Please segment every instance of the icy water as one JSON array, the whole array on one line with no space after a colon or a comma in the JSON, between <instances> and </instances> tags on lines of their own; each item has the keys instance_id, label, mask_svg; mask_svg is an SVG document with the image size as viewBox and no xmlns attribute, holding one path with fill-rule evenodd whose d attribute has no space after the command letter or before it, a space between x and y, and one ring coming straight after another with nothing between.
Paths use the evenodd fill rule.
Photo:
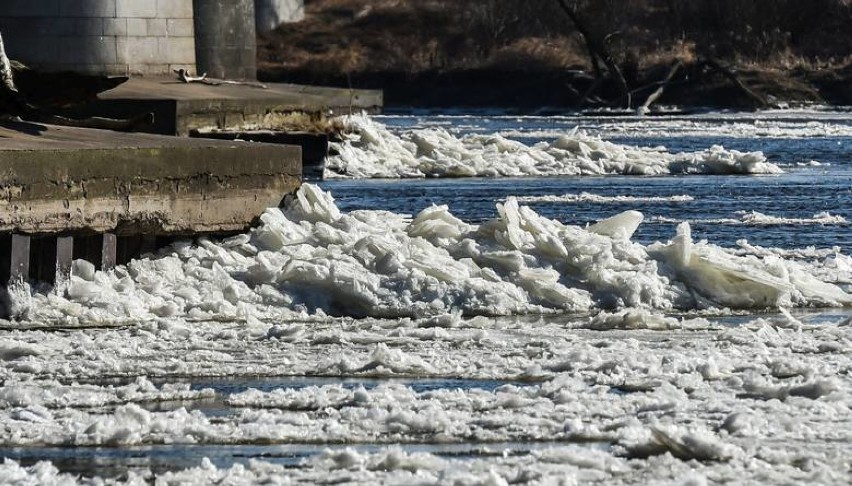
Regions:
<instances>
[{"instance_id":1,"label":"icy water","mask_svg":"<svg viewBox=\"0 0 852 486\"><path fill-rule=\"evenodd\" d=\"M558 176L527 178L364 180L331 181L324 183L344 210L381 208L396 212L414 213L431 204L449 204L451 212L466 221L481 222L493 216L494 204L514 195L529 198L590 194L601 198L576 198L564 201L524 201L540 214L570 224L584 225L626 210L641 210L647 218L636 234L636 240L648 243L669 240L678 221L691 221L694 236L732 247L742 237L757 245L786 248L839 246L847 251L852 240L847 224L824 224L813 217L822 211L852 222L852 112L804 116L786 113L759 116L741 114L682 117L487 117L401 116L378 118L395 131L443 127L455 134L501 134L529 145L553 139L578 127L617 143L652 147L663 146L670 152L695 152L717 144L740 151L762 151L768 160L782 167L785 174L748 177L737 175L700 175L669 177ZM752 211L787 220L748 219ZM691 201L670 200L679 195L691 196ZM637 200L619 201L618 196L630 196ZM818 161L821 165L809 166L810 161Z\"/></svg>"},{"instance_id":2,"label":"icy water","mask_svg":"<svg viewBox=\"0 0 852 486\"><path fill-rule=\"evenodd\" d=\"M221 241L182 242L106 275L78 263L72 281L61 289L25 288L11 295L20 320L0 325L0 457L0 484L70 484L98 477L121 483L566 484L847 483L852 475L852 239L852 112L816 111L650 117L612 116L458 116L411 114L351 120L357 137L341 145L328 181L306 188L281 211L270 210L253 232ZM595 223L627 211L604 226Z\"/></svg>"}]
</instances>

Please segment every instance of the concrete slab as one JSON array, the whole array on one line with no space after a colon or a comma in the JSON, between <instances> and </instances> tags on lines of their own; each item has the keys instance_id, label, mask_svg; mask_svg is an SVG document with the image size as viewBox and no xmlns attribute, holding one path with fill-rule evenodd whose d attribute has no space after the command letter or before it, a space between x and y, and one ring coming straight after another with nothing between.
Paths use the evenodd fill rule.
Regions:
<instances>
[{"instance_id":1,"label":"concrete slab","mask_svg":"<svg viewBox=\"0 0 852 486\"><path fill-rule=\"evenodd\" d=\"M2 121L0 125L0 231L21 234L78 234L111 232L120 236L141 234L158 235L206 233L240 231L251 225L265 208L277 206L284 197L299 187L301 171L301 149L293 146L169 137Z\"/></svg>"},{"instance_id":2,"label":"concrete slab","mask_svg":"<svg viewBox=\"0 0 852 486\"><path fill-rule=\"evenodd\" d=\"M324 133L288 132L265 130L211 130L197 131L190 133L191 137L225 140L240 140L254 142L294 145L300 146L302 150L302 167L304 180L322 180L325 163L329 150L329 135Z\"/></svg>"},{"instance_id":3,"label":"concrete slab","mask_svg":"<svg viewBox=\"0 0 852 486\"><path fill-rule=\"evenodd\" d=\"M79 115L127 118L149 111L155 112L156 124L150 131L156 133L187 136L192 129L213 127L218 128L233 128L243 123L257 122L266 114L278 112L325 112L330 110L339 114L366 111L372 113L380 112L383 105L383 95L381 91L371 90L359 90L274 83L265 84L266 88L242 84L222 84L215 86L199 83L183 83L175 79L147 78L135 77L117 88L100 94L101 101L93 104L84 111L73 113Z\"/></svg>"}]
</instances>

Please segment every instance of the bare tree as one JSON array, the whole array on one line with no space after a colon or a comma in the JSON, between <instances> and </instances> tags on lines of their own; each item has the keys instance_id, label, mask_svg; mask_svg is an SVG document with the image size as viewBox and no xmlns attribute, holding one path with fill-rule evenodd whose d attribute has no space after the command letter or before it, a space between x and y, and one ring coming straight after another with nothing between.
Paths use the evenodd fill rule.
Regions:
<instances>
[{"instance_id":1,"label":"bare tree","mask_svg":"<svg viewBox=\"0 0 852 486\"><path fill-rule=\"evenodd\" d=\"M595 88L599 86L608 77L615 81L621 94L621 102L624 107L630 108L632 103L631 94L623 73L607 46L607 39L617 33L611 32L603 35L599 32L594 32L582 15L575 3L570 3L566 0L556 0L562 10L570 20L585 43L596 79ZM601 63L606 67L607 76L604 75Z\"/></svg>"}]
</instances>

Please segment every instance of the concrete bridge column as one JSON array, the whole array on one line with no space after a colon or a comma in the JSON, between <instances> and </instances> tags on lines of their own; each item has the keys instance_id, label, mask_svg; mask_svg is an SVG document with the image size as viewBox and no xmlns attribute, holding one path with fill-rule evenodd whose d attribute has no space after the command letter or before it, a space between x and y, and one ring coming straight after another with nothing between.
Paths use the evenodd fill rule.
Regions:
<instances>
[{"instance_id":1,"label":"concrete bridge column","mask_svg":"<svg viewBox=\"0 0 852 486\"><path fill-rule=\"evenodd\" d=\"M207 73L211 78L230 79L256 79L256 38L254 0L193 0L197 73Z\"/></svg>"},{"instance_id":2,"label":"concrete bridge column","mask_svg":"<svg viewBox=\"0 0 852 486\"><path fill-rule=\"evenodd\" d=\"M54 284L59 283L70 278L71 269L73 260L73 237L69 236L62 236L57 237L56 248L55 270L54 275Z\"/></svg>"},{"instance_id":3,"label":"concrete bridge column","mask_svg":"<svg viewBox=\"0 0 852 486\"><path fill-rule=\"evenodd\" d=\"M0 30L4 35L8 55L33 67L53 71L74 71L97 74L114 74L173 75L172 70L180 68L195 71L195 57L192 0L0 0Z\"/></svg>"},{"instance_id":4,"label":"concrete bridge column","mask_svg":"<svg viewBox=\"0 0 852 486\"><path fill-rule=\"evenodd\" d=\"M17 234L7 234L5 235L0 235L0 255L2 255L2 261L0 261L0 284L4 285L12 282L21 281L25 281L28 279L30 267L30 249L31 241L29 236Z\"/></svg>"},{"instance_id":5,"label":"concrete bridge column","mask_svg":"<svg viewBox=\"0 0 852 486\"><path fill-rule=\"evenodd\" d=\"M106 233L89 236L76 237L73 248L73 255L74 259L84 259L95 265L99 270L109 270L115 267L117 260L117 236L113 233Z\"/></svg>"}]
</instances>

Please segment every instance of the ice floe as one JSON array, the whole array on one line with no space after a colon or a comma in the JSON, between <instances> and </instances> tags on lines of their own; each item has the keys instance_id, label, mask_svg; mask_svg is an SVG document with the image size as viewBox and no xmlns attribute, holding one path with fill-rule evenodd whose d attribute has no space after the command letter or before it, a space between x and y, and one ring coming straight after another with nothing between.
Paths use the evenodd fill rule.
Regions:
<instances>
[{"instance_id":1,"label":"ice floe","mask_svg":"<svg viewBox=\"0 0 852 486\"><path fill-rule=\"evenodd\" d=\"M768 161L760 151L746 153L715 146L703 151L691 153L669 153L663 148L645 148L616 144L576 130L562 134L552 142L543 142L530 146L497 134L489 135L470 134L459 138L442 127L411 130L398 135L365 115L354 115L343 118L347 131L342 142L333 144L335 154L327 159L325 173L326 178L494 177L560 175L656 175L679 174L777 174L783 172L778 166Z\"/></svg>"},{"instance_id":2,"label":"ice floe","mask_svg":"<svg viewBox=\"0 0 852 486\"><path fill-rule=\"evenodd\" d=\"M606 203L635 203L658 202L690 202L695 200L694 196L686 195L660 196L640 196L618 195L611 196L601 195L585 192L577 194L549 195L523 196L516 196L517 201L521 203L579 203L584 202L605 204Z\"/></svg>"},{"instance_id":3,"label":"ice floe","mask_svg":"<svg viewBox=\"0 0 852 486\"><path fill-rule=\"evenodd\" d=\"M789 217L768 215L757 211L736 211L741 216L737 219L731 218L719 218L699 219L689 220L694 223L733 225L764 226L776 226L789 225L791 226L816 225L844 226L848 224L848 220L842 216L838 215L833 215L827 212L820 212L815 214L811 217ZM678 219L662 216L654 216L651 220L666 223L682 223L683 221Z\"/></svg>"},{"instance_id":4,"label":"ice floe","mask_svg":"<svg viewBox=\"0 0 852 486\"><path fill-rule=\"evenodd\" d=\"M457 310L468 315L503 315L558 311L582 312L597 308L643 307L661 309L688 309L712 307L765 308L804 305L848 305L852 296L811 276L805 267L776 256L741 255L706 242L692 242L688 224L682 223L673 241L645 246L629 240L644 216L629 210L583 229L543 217L513 198L497 205L497 216L477 226L460 221L444 206L431 206L412 218L380 211L340 212L330 194L306 183L283 209L271 208L261 216L262 225L248 233L217 242L203 239L196 245L186 242L173 245L154 258L138 260L109 272L75 271L63 291L14 291L10 297L20 319L41 322L56 320L89 324L135 319L171 318L247 320L302 313L382 317L423 317Z\"/></svg>"},{"instance_id":5,"label":"ice floe","mask_svg":"<svg viewBox=\"0 0 852 486\"><path fill-rule=\"evenodd\" d=\"M798 120L779 118L772 119L771 111L756 115L756 119L742 121L730 120L720 123L720 116L708 115L706 121L696 117L688 121L681 117L646 117L639 119L632 117L547 117L546 119L551 125L555 122L569 126L577 126L586 127L606 137L632 138L637 137L673 138L680 137L771 138L801 138L852 137L852 127L847 120L839 119L835 121ZM498 134L511 138L556 138L565 132L557 130L536 128L536 122L540 120L530 117L521 119L521 127L508 130L501 130ZM530 125L534 128L523 128L524 124Z\"/></svg>"},{"instance_id":6,"label":"ice floe","mask_svg":"<svg viewBox=\"0 0 852 486\"><path fill-rule=\"evenodd\" d=\"M564 479L605 484L632 484L679 479L690 473L711 480L730 477L743 481L843 482L848 473L852 390L848 377L850 340L846 324L790 326L791 314L755 319L731 328L700 319L679 319L649 312L625 311L561 322L552 319L520 320L451 317L452 326L441 320L320 320L305 329L300 340L257 339L257 331L232 324L196 323L189 339L177 326L149 335L130 328L86 329L52 339L50 349L0 362L6 396L21 397L0 402L0 447L88 445L114 448L117 453L131 445L181 444L324 443L330 450L304 459L294 468L253 460L244 465L218 467L207 461L189 469L158 474L158 480L194 484L218 481L244 485L259 482L307 482L331 478L358 484L453 480L511 482L522 476L534 481ZM144 405L152 400L206 400L211 391L188 397L186 386L154 386L145 378L122 385L63 386L54 379L64 376L112 376L120 369L128 376L168 374L168 363L185 354L186 372L250 376L265 365L284 373L392 376L480 376L528 380L527 385L507 384L491 390L449 387L419 390L393 381L372 387L328 385L235 392L220 397L229 413L208 415L201 409L148 410ZM77 484L78 477L61 473L49 462L25 467L7 459L0 467L0 478L22 484ZM411 443L493 443L494 454L461 459L405 449ZM509 441L550 443L521 455L500 453L500 444ZM43 331L9 332L22 345L44 341ZM36 374L14 368L14 363L43 361L51 366ZM206 357L185 352L200 348L233 358L205 364ZM137 469L117 480L139 485L153 476ZM342 369L328 365L344 356L349 364ZM321 337L333 330L340 345ZM120 353L144 345L145 354ZM372 444L372 451L359 450L357 444Z\"/></svg>"}]
</instances>

